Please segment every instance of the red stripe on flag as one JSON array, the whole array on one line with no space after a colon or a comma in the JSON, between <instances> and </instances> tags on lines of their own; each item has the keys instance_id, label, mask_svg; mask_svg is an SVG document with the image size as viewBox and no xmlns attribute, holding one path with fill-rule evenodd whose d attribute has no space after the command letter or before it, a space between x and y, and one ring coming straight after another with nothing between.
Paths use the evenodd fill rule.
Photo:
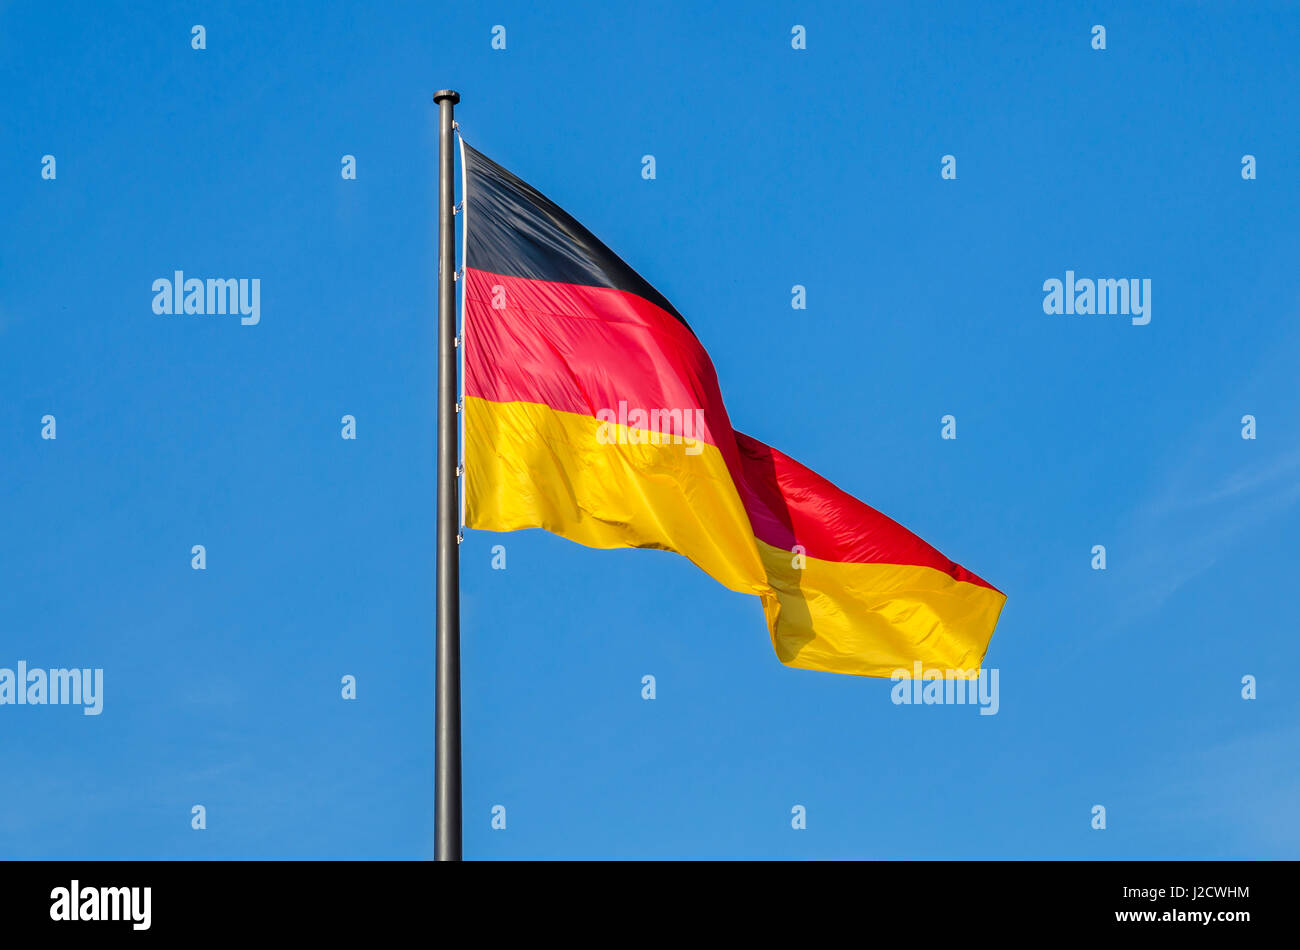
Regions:
<instances>
[{"instance_id":1,"label":"red stripe on flag","mask_svg":"<svg viewBox=\"0 0 1300 950\"><path fill-rule=\"evenodd\" d=\"M800 544L808 556L823 560L843 562L907 564L934 568L958 580L994 589L992 585L950 559L909 530L782 453L746 435L736 432L747 490L746 507L758 537L770 545L789 550ZM757 508L766 512L766 517L756 517Z\"/></svg>"},{"instance_id":2,"label":"red stripe on flag","mask_svg":"<svg viewBox=\"0 0 1300 950\"><path fill-rule=\"evenodd\" d=\"M726 450L733 436L711 361L692 333L680 320L640 296L619 290L504 276L466 268L466 395L499 402L524 401L595 417L602 408L617 413L621 400L629 409L703 411L703 430L694 434L699 440Z\"/></svg>"},{"instance_id":3,"label":"red stripe on flag","mask_svg":"<svg viewBox=\"0 0 1300 950\"><path fill-rule=\"evenodd\" d=\"M788 551L800 544L808 556L828 561L901 564L931 567L957 579L992 587L898 524L778 451L732 429L710 358L691 331L673 315L636 294L615 289L507 276L466 268L465 394L496 402L528 402L595 418L601 409L618 413L620 401L630 409L701 411L701 424L692 436L720 450L758 539Z\"/></svg>"}]
</instances>

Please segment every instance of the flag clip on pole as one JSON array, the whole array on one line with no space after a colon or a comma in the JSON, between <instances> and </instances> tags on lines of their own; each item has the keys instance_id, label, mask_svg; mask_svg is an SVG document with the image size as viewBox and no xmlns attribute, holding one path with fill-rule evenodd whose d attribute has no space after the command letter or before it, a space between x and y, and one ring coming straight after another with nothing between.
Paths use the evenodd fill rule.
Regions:
<instances>
[{"instance_id":1,"label":"flag clip on pole","mask_svg":"<svg viewBox=\"0 0 1300 950\"><path fill-rule=\"evenodd\" d=\"M455 273L454 178L453 149L454 107L460 97L456 91L444 89L434 93L433 100L439 106L438 255L437 492L436 503L436 615L435 860L459 861L462 856L459 577L458 420Z\"/></svg>"}]
</instances>

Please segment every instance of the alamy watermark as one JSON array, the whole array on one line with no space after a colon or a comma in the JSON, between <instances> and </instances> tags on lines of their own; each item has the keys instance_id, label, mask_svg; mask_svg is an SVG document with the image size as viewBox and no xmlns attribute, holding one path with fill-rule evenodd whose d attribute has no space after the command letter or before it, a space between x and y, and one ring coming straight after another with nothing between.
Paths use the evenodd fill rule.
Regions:
<instances>
[{"instance_id":1,"label":"alamy watermark","mask_svg":"<svg viewBox=\"0 0 1300 950\"><path fill-rule=\"evenodd\" d=\"M597 431L597 439L602 444L685 444L684 454L697 455L703 451L703 444L699 438L705 427L703 409L630 408L625 400L620 400L617 410L604 408L597 411L596 417L601 423Z\"/></svg>"},{"instance_id":2,"label":"alamy watermark","mask_svg":"<svg viewBox=\"0 0 1300 950\"><path fill-rule=\"evenodd\" d=\"M996 715L1000 707L999 688L999 672L998 668L968 669L923 669L920 661L915 661L912 670L896 669L889 677L896 684L891 690L891 700L896 705L977 705L981 716Z\"/></svg>"},{"instance_id":3,"label":"alamy watermark","mask_svg":"<svg viewBox=\"0 0 1300 950\"><path fill-rule=\"evenodd\" d=\"M154 313L160 315L186 314L195 315L240 315L241 325L250 326L260 323L260 278L185 278L183 271L178 270L169 278L157 278L152 285L154 296L152 306Z\"/></svg>"},{"instance_id":4,"label":"alamy watermark","mask_svg":"<svg viewBox=\"0 0 1300 950\"><path fill-rule=\"evenodd\" d=\"M1076 278L1074 270L1066 270L1064 281L1050 277L1043 284L1044 298L1042 307L1045 314L1088 315L1130 315L1132 325L1144 326L1151 321L1151 278L1096 278Z\"/></svg>"},{"instance_id":5,"label":"alamy watermark","mask_svg":"<svg viewBox=\"0 0 1300 950\"><path fill-rule=\"evenodd\" d=\"M103 668L63 669L29 669L25 660L19 660L16 669L0 668L0 705L82 705L84 715L90 716L99 715L103 708Z\"/></svg>"},{"instance_id":6,"label":"alamy watermark","mask_svg":"<svg viewBox=\"0 0 1300 950\"><path fill-rule=\"evenodd\" d=\"M129 921L135 931L149 930L151 925L151 887L105 887L83 886L79 880L73 878L68 887L56 887L50 893L51 902L50 917L52 921Z\"/></svg>"}]
</instances>

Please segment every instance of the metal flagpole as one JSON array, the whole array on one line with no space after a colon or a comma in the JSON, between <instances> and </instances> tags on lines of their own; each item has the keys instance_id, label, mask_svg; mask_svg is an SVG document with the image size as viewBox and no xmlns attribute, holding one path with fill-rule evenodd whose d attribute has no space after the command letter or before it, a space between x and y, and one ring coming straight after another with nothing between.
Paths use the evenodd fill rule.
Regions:
<instances>
[{"instance_id":1,"label":"metal flagpole","mask_svg":"<svg viewBox=\"0 0 1300 950\"><path fill-rule=\"evenodd\" d=\"M436 581L436 669L435 860L459 861L462 856L459 583L458 539L459 531L458 474L457 377L455 281L453 110L460 97L454 90L440 90L432 97L439 107L438 341L437 418Z\"/></svg>"}]
</instances>

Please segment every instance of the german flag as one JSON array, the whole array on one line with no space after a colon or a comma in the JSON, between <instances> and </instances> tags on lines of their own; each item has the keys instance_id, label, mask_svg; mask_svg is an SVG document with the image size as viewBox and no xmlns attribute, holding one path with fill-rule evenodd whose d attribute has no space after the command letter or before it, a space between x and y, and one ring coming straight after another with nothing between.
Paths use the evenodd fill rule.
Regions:
<instances>
[{"instance_id":1,"label":"german flag","mask_svg":"<svg viewBox=\"0 0 1300 950\"><path fill-rule=\"evenodd\" d=\"M778 451L732 428L710 357L674 306L571 216L528 184L461 141L466 216L463 303L465 518L467 527L495 531L541 528L587 546L653 548L682 554L727 588L761 597L774 649L782 663L803 668L868 676L912 675L916 661L925 669L978 672L1005 599L1001 592L890 519Z\"/></svg>"}]
</instances>

